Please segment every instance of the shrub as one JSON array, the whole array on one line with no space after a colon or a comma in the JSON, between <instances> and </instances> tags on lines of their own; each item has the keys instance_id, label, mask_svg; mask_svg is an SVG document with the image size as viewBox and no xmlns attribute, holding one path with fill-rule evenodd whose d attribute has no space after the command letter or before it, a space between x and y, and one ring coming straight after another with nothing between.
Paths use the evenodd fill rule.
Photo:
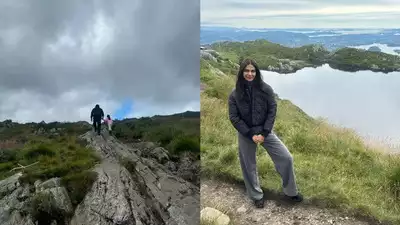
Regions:
<instances>
[{"instance_id":1,"label":"shrub","mask_svg":"<svg viewBox=\"0 0 400 225\"><path fill-rule=\"evenodd\" d=\"M0 149L0 163L4 163L14 161L17 157L17 152L16 150L8 149Z\"/></svg>"},{"instance_id":2,"label":"shrub","mask_svg":"<svg viewBox=\"0 0 400 225\"><path fill-rule=\"evenodd\" d=\"M63 211L59 209L56 205L54 198L49 194L41 193L37 193L31 200L28 207L28 211L32 217L34 221L34 222L38 222L38 224L48 225L52 224L52 220L57 222L57 224L61 224L65 219L68 215Z\"/></svg>"},{"instance_id":3,"label":"shrub","mask_svg":"<svg viewBox=\"0 0 400 225\"><path fill-rule=\"evenodd\" d=\"M62 185L65 186L70 197L72 204L74 208L79 204L81 203L84 198L91 188L93 184L97 179L97 173L93 171L84 171L75 174L71 174L64 177L61 180Z\"/></svg>"},{"instance_id":4,"label":"shrub","mask_svg":"<svg viewBox=\"0 0 400 225\"><path fill-rule=\"evenodd\" d=\"M189 151L189 152L200 153L200 141L199 137L191 136L179 136L173 140L167 148L174 154L181 154L181 153Z\"/></svg>"}]
</instances>

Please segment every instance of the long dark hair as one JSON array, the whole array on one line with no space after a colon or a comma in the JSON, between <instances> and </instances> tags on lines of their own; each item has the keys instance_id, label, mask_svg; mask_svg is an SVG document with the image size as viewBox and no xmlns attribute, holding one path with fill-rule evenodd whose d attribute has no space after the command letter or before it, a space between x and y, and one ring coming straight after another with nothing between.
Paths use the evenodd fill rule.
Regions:
<instances>
[{"instance_id":1,"label":"long dark hair","mask_svg":"<svg viewBox=\"0 0 400 225\"><path fill-rule=\"evenodd\" d=\"M241 62L239 70L237 75L236 90L236 91L241 97L244 92L245 88L245 83L246 81L243 75L244 73L245 68L249 65L253 65L256 71L256 74L254 80L251 82L253 83L252 87L259 89L261 86L262 81L261 74L260 70L255 60L247 58Z\"/></svg>"}]
</instances>

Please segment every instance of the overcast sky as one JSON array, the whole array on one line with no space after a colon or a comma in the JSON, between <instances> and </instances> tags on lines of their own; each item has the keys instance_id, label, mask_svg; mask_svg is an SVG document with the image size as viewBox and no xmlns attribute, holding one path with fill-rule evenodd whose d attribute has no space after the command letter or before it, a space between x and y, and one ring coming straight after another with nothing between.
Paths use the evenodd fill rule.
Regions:
<instances>
[{"instance_id":1,"label":"overcast sky","mask_svg":"<svg viewBox=\"0 0 400 225\"><path fill-rule=\"evenodd\" d=\"M248 0L244 1L240 0L201 0L201 21L202 25L232 26L237 27L262 28L400 28L400 1L398 0L295 0Z\"/></svg>"},{"instance_id":2,"label":"overcast sky","mask_svg":"<svg viewBox=\"0 0 400 225\"><path fill-rule=\"evenodd\" d=\"M43 0L39 1L21 0L5 0L0 2L0 120L10 119L21 122L35 121L37 122L90 120L90 111L98 102L105 112L114 116L128 117L149 116L156 114L168 114L190 110L200 110L199 87L199 47L200 5L199 1L175 0L170 1L160 0L113 0L71 0L65 1Z\"/></svg>"}]
</instances>

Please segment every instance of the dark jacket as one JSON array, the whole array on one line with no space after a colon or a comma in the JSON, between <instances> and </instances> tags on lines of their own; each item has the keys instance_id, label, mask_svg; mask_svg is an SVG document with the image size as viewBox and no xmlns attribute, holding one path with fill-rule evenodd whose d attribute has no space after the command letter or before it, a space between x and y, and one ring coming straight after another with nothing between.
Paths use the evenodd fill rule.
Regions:
<instances>
[{"instance_id":1,"label":"dark jacket","mask_svg":"<svg viewBox=\"0 0 400 225\"><path fill-rule=\"evenodd\" d=\"M229 97L229 118L232 124L238 132L247 137L251 139L253 135L261 134L265 137L272 131L276 117L277 105L274 94L273 89L269 85L264 82L262 82L260 90L253 88L251 96L250 96L245 93L239 94L241 96L237 96L238 94L235 89L231 93Z\"/></svg>"},{"instance_id":2,"label":"dark jacket","mask_svg":"<svg viewBox=\"0 0 400 225\"><path fill-rule=\"evenodd\" d=\"M101 121L102 118L104 118L104 114L103 110L99 107L96 107L92 109L91 114L91 119L93 119L95 121Z\"/></svg>"}]
</instances>

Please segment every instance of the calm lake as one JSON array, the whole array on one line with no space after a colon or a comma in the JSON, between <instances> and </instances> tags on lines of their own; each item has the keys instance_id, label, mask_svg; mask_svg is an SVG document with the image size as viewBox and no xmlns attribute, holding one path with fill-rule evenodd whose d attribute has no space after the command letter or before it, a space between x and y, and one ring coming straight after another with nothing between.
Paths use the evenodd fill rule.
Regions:
<instances>
[{"instance_id":1,"label":"calm lake","mask_svg":"<svg viewBox=\"0 0 400 225\"><path fill-rule=\"evenodd\" d=\"M364 71L352 73L332 69L327 65L316 68L305 68L293 74L289 74L285 75L267 71L262 71L263 76L263 80L272 86L274 90L281 98L290 100L312 117L322 117L327 119L330 123L341 126L354 129L363 137L370 142L377 144L383 144L392 151L400 151L400 72L396 72L387 74Z\"/></svg>"}]
</instances>

